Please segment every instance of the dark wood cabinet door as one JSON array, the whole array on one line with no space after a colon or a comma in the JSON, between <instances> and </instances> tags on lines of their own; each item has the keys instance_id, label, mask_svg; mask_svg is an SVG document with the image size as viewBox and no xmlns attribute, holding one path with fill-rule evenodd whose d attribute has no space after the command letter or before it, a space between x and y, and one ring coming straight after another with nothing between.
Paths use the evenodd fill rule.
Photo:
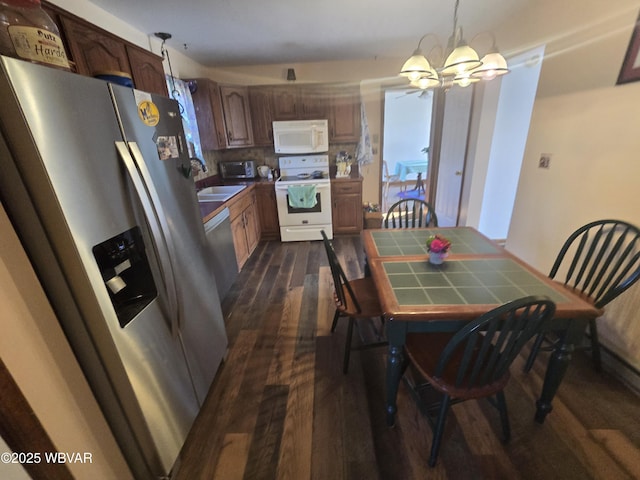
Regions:
<instances>
[{"instance_id":1,"label":"dark wood cabinet door","mask_svg":"<svg viewBox=\"0 0 640 480\"><path fill-rule=\"evenodd\" d=\"M272 108L272 94L270 88L260 87L249 87L249 98L254 145L257 146L273 146L273 134L272 123L273 119Z\"/></svg>"},{"instance_id":2,"label":"dark wood cabinet door","mask_svg":"<svg viewBox=\"0 0 640 480\"><path fill-rule=\"evenodd\" d=\"M358 142L360 137L361 130L360 111L360 96L359 87L353 87L333 88L330 97L329 128L330 142L340 143L349 142Z\"/></svg>"},{"instance_id":3,"label":"dark wood cabinet door","mask_svg":"<svg viewBox=\"0 0 640 480\"><path fill-rule=\"evenodd\" d=\"M250 112L248 91L248 87L232 86L220 86L220 92L224 115L224 121L226 128L227 145L230 147L244 147L253 145L253 136Z\"/></svg>"},{"instance_id":4,"label":"dark wood cabinet door","mask_svg":"<svg viewBox=\"0 0 640 480\"><path fill-rule=\"evenodd\" d=\"M299 118L304 119L310 119L314 120L319 119L326 119L328 111L328 100L327 91L320 87L301 87L299 95Z\"/></svg>"},{"instance_id":5,"label":"dark wood cabinet door","mask_svg":"<svg viewBox=\"0 0 640 480\"><path fill-rule=\"evenodd\" d=\"M112 71L123 72L131 75L131 70L125 44L121 39L85 22L60 15L61 27L64 31L72 59L75 64L76 72L83 75L91 76L100 71Z\"/></svg>"},{"instance_id":6,"label":"dark wood cabinet door","mask_svg":"<svg viewBox=\"0 0 640 480\"><path fill-rule=\"evenodd\" d=\"M250 206L243 213L245 221L245 231L247 242L249 256L251 255L257 246L260 240L260 225L259 221L255 195L252 192L252 201Z\"/></svg>"},{"instance_id":7,"label":"dark wood cabinet door","mask_svg":"<svg viewBox=\"0 0 640 480\"><path fill-rule=\"evenodd\" d=\"M298 89L290 87L275 87L272 92L273 98L273 120L279 121L286 120L295 120L299 119L298 108L299 97L298 96Z\"/></svg>"},{"instance_id":8,"label":"dark wood cabinet door","mask_svg":"<svg viewBox=\"0 0 640 480\"><path fill-rule=\"evenodd\" d=\"M362 192L362 183L361 179L357 179L349 180L345 179L332 181L332 219L333 229L335 234L352 234L361 232L363 227Z\"/></svg>"},{"instance_id":9,"label":"dark wood cabinet door","mask_svg":"<svg viewBox=\"0 0 640 480\"><path fill-rule=\"evenodd\" d=\"M192 98L194 105L202 149L206 151L211 151L223 149L227 147L223 113L218 84L208 79L200 78L185 81L194 81L196 85L196 89L192 94Z\"/></svg>"},{"instance_id":10,"label":"dark wood cabinet door","mask_svg":"<svg viewBox=\"0 0 640 480\"><path fill-rule=\"evenodd\" d=\"M162 58L149 51L130 45L126 45L126 49L131 67L134 84L137 89L152 93L168 96L168 92Z\"/></svg>"},{"instance_id":11,"label":"dark wood cabinet door","mask_svg":"<svg viewBox=\"0 0 640 480\"><path fill-rule=\"evenodd\" d=\"M268 183L256 183L256 202L260 224L262 238L269 239L279 239L280 231L274 182Z\"/></svg>"}]
</instances>

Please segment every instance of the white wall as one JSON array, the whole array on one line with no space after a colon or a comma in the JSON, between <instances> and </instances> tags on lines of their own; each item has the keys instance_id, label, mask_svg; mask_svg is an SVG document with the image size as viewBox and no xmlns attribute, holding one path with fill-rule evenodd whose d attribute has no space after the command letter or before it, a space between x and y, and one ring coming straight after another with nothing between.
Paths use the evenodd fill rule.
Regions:
<instances>
[{"instance_id":1,"label":"white wall","mask_svg":"<svg viewBox=\"0 0 640 480\"><path fill-rule=\"evenodd\" d=\"M544 47L538 47L511 60L517 66L507 75L502 77L488 162L481 203L482 207L478 224L478 229L490 238L505 239L509 228L523 154L525 147L538 81L544 51ZM528 63L524 60L538 57L540 61Z\"/></svg>"},{"instance_id":2,"label":"white wall","mask_svg":"<svg viewBox=\"0 0 640 480\"><path fill-rule=\"evenodd\" d=\"M536 100L510 228L506 245L509 250L544 272L548 272L559 249L568 235L578 227L590 221L605 218L619 218L640 226L640 201L638 196L640 176L640 135L638 129L640 122L640 82L591 90ZM613 348L636 367L640 369L640 284L613 302L614 306L605 313L605 321L601 323L602 342ZM552 154L550 169L538 169L538 159L542 152ZM626 315L618 316L613 313L626 311Z\"/></svg>"}]
</instances>

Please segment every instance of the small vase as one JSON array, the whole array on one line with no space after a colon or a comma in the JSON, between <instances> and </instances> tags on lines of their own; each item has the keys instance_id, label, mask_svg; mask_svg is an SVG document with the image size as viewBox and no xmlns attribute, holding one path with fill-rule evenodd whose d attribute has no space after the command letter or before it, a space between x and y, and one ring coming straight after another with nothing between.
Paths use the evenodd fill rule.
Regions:
<instances>
[{"instance_id":1,"label":"small vase","mask_svg":"<svg viewBox=\"0 0 640 480\"><path fill-rule=\"evenodd\" d=\"M446 253L435 253L433 252L429 254L429 262L435 265L439 265L443 263L447 255Z\"/></svg>"}]
</instances>

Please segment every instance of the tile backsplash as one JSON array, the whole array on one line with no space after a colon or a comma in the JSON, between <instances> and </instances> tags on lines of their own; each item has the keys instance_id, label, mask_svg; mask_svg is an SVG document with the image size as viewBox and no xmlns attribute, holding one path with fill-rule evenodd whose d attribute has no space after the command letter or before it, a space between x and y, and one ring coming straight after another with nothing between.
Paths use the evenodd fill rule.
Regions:
<instances>
[{"instance_id":1,"label":"tile backsplash","mask_svg":"<svg viewBox=\"0 0 640 480\"><path fill-rule=\"evenodd\" d=\"M218 163L222 161L255 160L257 166L266 165L273 169L278 168L278 159L280 155L275 154L273 147L256 147L250 148L231 149L222 151L207 151L203 152L208 171L200 174L194 177L195 182L218 174ZM330 144L328 153L330 166L335 166L336 156L339 152L344 151L352 157L355 163L356 143L346 143L344 144Z\"/></svg>"}]
</instances>

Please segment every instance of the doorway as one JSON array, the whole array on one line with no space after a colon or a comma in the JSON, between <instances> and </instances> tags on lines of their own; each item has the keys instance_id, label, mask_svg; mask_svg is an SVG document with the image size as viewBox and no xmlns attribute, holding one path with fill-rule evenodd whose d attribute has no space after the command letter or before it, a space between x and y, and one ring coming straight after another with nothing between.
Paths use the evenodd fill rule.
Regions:
<instances>
[{"instance_id":1,"label":"doorway","mask_svg":"<svg viewBox=\"0 0 640 480\"><path fill-rule=\"evenodd\" d=\"M422 91L411 88L395 88L385 90L384 94L382 158L381 179L381 211L386 212L391 205L403 197L427 199L429 149L430 145L433 98L433 91L427 90Z\"/></svg>"}]
</instances>

